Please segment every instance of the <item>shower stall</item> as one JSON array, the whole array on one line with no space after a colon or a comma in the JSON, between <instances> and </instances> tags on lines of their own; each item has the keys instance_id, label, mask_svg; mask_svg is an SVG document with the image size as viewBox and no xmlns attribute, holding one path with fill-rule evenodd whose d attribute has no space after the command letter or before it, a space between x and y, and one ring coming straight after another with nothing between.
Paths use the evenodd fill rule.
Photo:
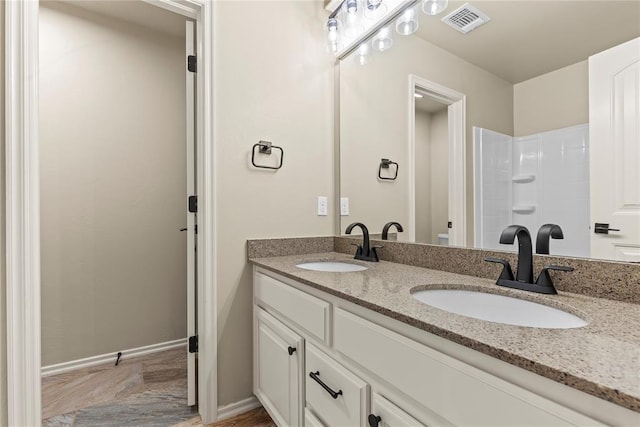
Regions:
<instances>
[{"instance_id":1,"label":"shower stall","mask_svg":"<svg viewBox=\"0 0 640 427\"><path fill-rule=\"evenodd\" d=\"M558 224L564 232L564 240L553 240L550 245L552 255L590 257L589 210L589 162L588 123L556 130L520 137L514 137L478 127L473 128L474 167L475 247L489 249L516 249L499 243L500 234L505 227L511 224L525 225L530 231L534 240L540 225L548 223Z\"/></svg>"}]
</instances>

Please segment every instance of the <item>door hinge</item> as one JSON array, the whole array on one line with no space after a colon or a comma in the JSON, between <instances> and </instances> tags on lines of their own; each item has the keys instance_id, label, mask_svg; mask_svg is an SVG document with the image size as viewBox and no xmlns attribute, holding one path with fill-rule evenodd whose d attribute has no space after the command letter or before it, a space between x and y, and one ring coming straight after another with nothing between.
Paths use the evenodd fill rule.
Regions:
<instances>
[{"instance_id":1,"label":"door hinge","mask_svg":"<svg viewBox=\"0 0 640 427\"><path fill-rule=\"evenodd\" d=\"M198 351L198 337L196 336L190 336L188 340L188 349L189 353L197 353Z\"/></svg>"},{"instance_id":2,"label":"door hinge","mask_svg":"<svg viewBox=\"0 0 640 427\"><path fill-rule=\"evenodd\" d=\"M194 55L188 55L188 59L187 64L188 71L193 72L197 72L197 57Z\"/></svg>"},{"instance_id":3,"label":"door hinge","mask_svg":"<svg viewBox=\"0 0 640 427\"><path fill-rule=\"evenodd\" d=\"M197 213L197 196L189 196L188 199L188 211L191 213Z\"/></svg>"}]
</instances>

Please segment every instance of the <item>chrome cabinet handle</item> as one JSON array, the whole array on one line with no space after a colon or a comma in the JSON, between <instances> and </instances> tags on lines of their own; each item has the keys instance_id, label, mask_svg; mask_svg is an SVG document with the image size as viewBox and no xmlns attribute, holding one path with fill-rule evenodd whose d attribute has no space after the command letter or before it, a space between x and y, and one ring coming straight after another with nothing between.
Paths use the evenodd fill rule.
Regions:
<instances>
[{"instance_id":1,"label":"chrome cabinet handle","mask_svg":"<svg viewBox=\"0 0 640 427\"><path fill-rule=\"evenodd\" d=\"M338 393L333 390L327 385L319 378L321 372L317 371L315 372L310 372L309 375L312 379L322 386L324 390L328 392L332 397L333 399L337 399L339 395L343 394L342 390L338 390Z\"/></svg>"}]
</instances>

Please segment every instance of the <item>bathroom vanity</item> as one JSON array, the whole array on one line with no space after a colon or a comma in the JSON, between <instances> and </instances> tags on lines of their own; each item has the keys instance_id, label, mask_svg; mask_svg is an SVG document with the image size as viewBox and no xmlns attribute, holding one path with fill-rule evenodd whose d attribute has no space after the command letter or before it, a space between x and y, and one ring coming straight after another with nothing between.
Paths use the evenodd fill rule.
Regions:
<instances>
[{"instance_id":1,"label":"bathroom vanity","mask_svg":"<svg viewBox=\"0 0 640 427\"><path fill-rule=\"evenodd\" d=\"M369 263L353 260L351 255L331 252L316 254L252 258L254 273L254 393L279 426L306 426L508 425L640 425L640 316L637 305L565 292L550 296L497 287L491 280L388 262ZM548 305L573 314L589 322L587 326L571 329L549 329L515 326L474 319L431 307L412 297L412 293L427 289L458 289L497 293ZM367 270L346 272L312 271L296 267L300 263L329 261L363 265ZM616 319L625 319L623 327Z\"/></svg>"}]
</instances>

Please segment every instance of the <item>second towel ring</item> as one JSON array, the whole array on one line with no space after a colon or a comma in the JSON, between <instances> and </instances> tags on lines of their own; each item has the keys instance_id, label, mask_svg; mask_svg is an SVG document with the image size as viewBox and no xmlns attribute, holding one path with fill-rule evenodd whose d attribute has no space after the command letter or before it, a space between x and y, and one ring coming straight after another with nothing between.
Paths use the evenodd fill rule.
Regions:
<instances>
[{"instance_id":1,"label":"second towel ring","mask_svg":"<svg viewBox=\"0 0 640 427\"><path fill-rule=\"evenodd\" d=\"M378 173L378 178L381 180L388 180L392 181L396 179L398 175L399 166L398 163L392 161L388 159L383 158L380 163ZM383 177L382 174L382 169L389 169L391 165L395 165L395 173L393 177Z\"/></svg>"}]
</instances>

